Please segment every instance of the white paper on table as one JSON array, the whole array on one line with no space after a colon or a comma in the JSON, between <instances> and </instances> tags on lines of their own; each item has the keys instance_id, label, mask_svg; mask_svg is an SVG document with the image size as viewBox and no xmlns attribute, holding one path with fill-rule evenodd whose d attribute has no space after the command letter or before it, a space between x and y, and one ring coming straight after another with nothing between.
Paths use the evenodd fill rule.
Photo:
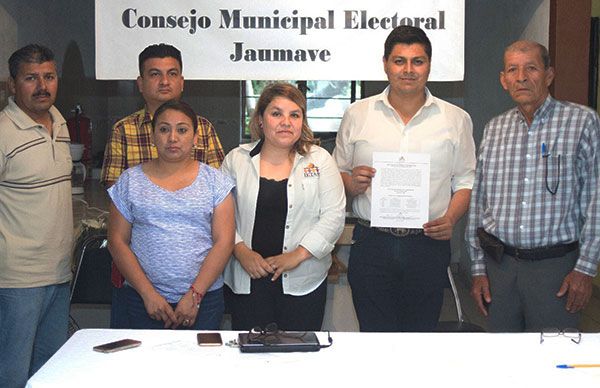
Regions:
<instances>
[{"instance_id":1,"label":"white paper on table","mask_svg":"<svg viewBox=\"0 0 600 388\"><path fill-rule=\"evenodd\" d=\"M373 167L377 171L372 181L371 226L380 227L420 228L428 221L429 205L430 165L430 155L417 153L373 152Z\"/></svg>"}]
</instances>

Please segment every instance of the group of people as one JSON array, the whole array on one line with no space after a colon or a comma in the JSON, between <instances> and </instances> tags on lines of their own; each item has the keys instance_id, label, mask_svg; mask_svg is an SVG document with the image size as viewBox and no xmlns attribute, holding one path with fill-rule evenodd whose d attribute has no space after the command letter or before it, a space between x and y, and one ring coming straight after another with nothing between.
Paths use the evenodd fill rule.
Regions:
<instances>
[{"instance_id":1,"label":"group of people","mask_svg":"<svg viewBox=\"0 0 600 388\"><path fill-rule=\"evenodd\" d=\"M459 219L469 211L466 236L472 260L472 296L488 320L490 331L538 331L545 327L577 327L580 312L589 300L600 257L599 212L600 123L596 112L584 106L553 99L548 92L554 76L546 48L536 42L518 41L506 47L500 81L517 106L487 123L477 159L469 113L432 95L427 86L433 50L424 30L402 25L391 31L384 44L383 67L390 83L382 93L353 103L343 117L332 156L318 145L308 125L306 99L294 85L274 82L263 90L249 124L254 142L237 147L225 157L213 126L181 100L184 85L181 54L175 47L163 44L149 46L140 54L137 84L146 104L143 109L115 123L106 148L102 177L110 195L109 248L114 262L111 328L219 329L226 305L236 331L275 323L284 330L320 330L323 320L331 253L344 225L347 197L357 218L350 253L348 278L361 331L432 331L437 326L450 257L450 238ZM0 116L0 311L0 386L20 386L66 341L73 220L71 211L69 139L65 121L53 106L57 89L56 67L51 51L36 44L18 50L9 58L11 98ZM371 227L373 152L425 153L430 156L429 220L421 229Z\"/></svg>"},{"instance_id":2,"label":"group of people","mask_svg":"<svg viewBox=\"0 0 600 388\"><path fill-rule=\"evenodd\" d=\"M109 247L115 266L113 273L112 327L145 329L152 328L218 329L227 303L234 329L245 330L275 322L287 330L319 330L322 324L326 297L326 277L331 261L331 252L343 228L345 215L345 199L342 181L331 155L317 145L307 122L305 98L292 84L278 83L268 86L258 100L250 125L255 142L237 147L223 160L223 150L211 124L180 99L183 88L181 53L174 46L159 44L147 47L139 56L140 75L137 82L146 103L144 109L120 121L114 126L106 148L102 177L112 201L109 220Z\"/></svg>"}]
</instances>

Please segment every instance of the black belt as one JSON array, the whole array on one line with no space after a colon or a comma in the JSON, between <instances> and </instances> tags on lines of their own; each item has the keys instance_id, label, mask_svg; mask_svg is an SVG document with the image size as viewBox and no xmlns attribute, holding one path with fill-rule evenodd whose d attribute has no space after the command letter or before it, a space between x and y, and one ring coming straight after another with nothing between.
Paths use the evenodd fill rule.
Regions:
<instances>
[{"instance_id":1,"label":"black belt","mask_svg":"<svg viewBox=\"0 0 600 388\"><path fill-rule=\"evenodd\" d=\"M561 244L544 247L523 249L504 244L500 239L488 233L482 228L477 228L477 234L481 247L489 257L499 262L503 254L522 260L528 260L533 261L559 257L563 256L577 249L580 245L577 241L565 244Z\"/></svg>"},{"instance_id":2,"label":"black belt","mask_svg":"<svg viewBox=\"0 0 600 388\"><path fill-rule=\"evenodd\" d=\"M566 244L562 244L546 247L526 249L522 249L506 245L504 247L504 253L517 259L534 261L552 258L561 257L579 248L579 243L576 241Z\"/></svg>"}]
</instances>

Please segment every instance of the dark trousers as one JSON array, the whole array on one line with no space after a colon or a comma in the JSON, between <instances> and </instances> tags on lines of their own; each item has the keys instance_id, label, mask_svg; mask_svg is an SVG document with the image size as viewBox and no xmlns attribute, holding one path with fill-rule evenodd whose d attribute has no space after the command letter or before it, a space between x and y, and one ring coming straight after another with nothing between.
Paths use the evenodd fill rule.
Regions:
<instances>
[{"instance_id":1,"label":"dark trousers","mask_svg":"<svg viewBox=\"0 0 600 388\"><path fill-rule=\"evenodd\" d=\"M350 252L348 277L352 292L353 301L361 331L366 332L422 332L435 330L443 301L443 291L447 283L447 267L450 261L450 241L433 240L421 234L399 237L356 224L353 237L354 243Z\"/></svg>"},{"instance_id":2,"label":"dark trousers","mask_svg":"<svg viewBox=\"0 0 600 388\"><path fill-rule=\"evenodd\" d=\"M321 331L327 292L327 278L322 282L318 288L308 294L300 296L287 295L283 293L281 278L272 283L270 276L264 278L251 280L251 294L234 294L229 287L225 286L229 306L232 318L232 330L246 331L258 326L264 329L267 324L275 322L279 329L291 331Z\"/></svg>"},{"instance_id":3,"label":"dark trousers","mask_svg":"<svg viewBox=\"0 0 600 388\"><path fill-rule=\"evenodd\" d=\"M489 306L489 314L488 321L489 331L496 332L539 332L546 328L577 328L580 318L580 313L570 313L565 308L567 296L559 298L556 295L566 275L572 271L578 258L578 250L561 257L535 261L519 260L507 255L503 255L501 263L491 260L486 261L492 301Z\"/></svg>"},{"instance_id":4,"label":"dark trousers","mask_svg":"<svg viewBox=\"0 0 600 388\"><path fill-rule=\"evenodd\" d=\"M115 329L127 329L131 327L128 318L127 310L126 291L124 290L125 286L118 288L113 285L111 287L112 296L111 303L110 328Z\"/></svg>"},{"instance_id":5,"label":"dark trousers","mask_svg":"<svg viewBox=\"0 0 600 388\"><path fill-rule=\"evenodd\" d=\"M223 287L206 293L201 302L199 311L197 315L194 323L191 327L179 326L178 329L185 330L219 330L221 325L224 309ZM137 291L133 287L127 286L121 287L126 304L128 320L132 329L164 329L164 322L152 319L147 312L143 300ZM171 306L174 310L178 304L170 303Z\"/></svg>"}]
</instances>

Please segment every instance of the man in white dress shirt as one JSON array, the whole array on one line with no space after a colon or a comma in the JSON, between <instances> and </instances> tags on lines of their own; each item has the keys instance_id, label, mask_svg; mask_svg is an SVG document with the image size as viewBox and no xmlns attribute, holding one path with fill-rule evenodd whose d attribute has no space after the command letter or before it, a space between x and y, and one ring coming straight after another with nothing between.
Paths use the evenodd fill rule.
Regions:
<instances>
[{"instance_id":1,"label":"man in white dress shirt","mask_svg":"<svg viewBox=\"0 0 600 388\"><path fill-rule=\"evenodd\" d=\"M334 156L340 170L348 198L352 201L353 211L359 220L355 228L350 256L348 276L361 331L432 331L436 327L443 299L443 290L446 283L446 269L450 260L450 241L454 226L468 208L475 167L475 149L472 134L472 121L465 111L432 95L426 87L431 65L431 43L422 29L408 26L399 26L390 33L385 43L383 65L390 84L381 94L355 102L345 113L337 138ZM378 228L370 226L372 192L371 181L377 172L371 167L373 151L429 154L431 164L430 179L429 220L422 229Z\"/></svg>"}]
</instances>

